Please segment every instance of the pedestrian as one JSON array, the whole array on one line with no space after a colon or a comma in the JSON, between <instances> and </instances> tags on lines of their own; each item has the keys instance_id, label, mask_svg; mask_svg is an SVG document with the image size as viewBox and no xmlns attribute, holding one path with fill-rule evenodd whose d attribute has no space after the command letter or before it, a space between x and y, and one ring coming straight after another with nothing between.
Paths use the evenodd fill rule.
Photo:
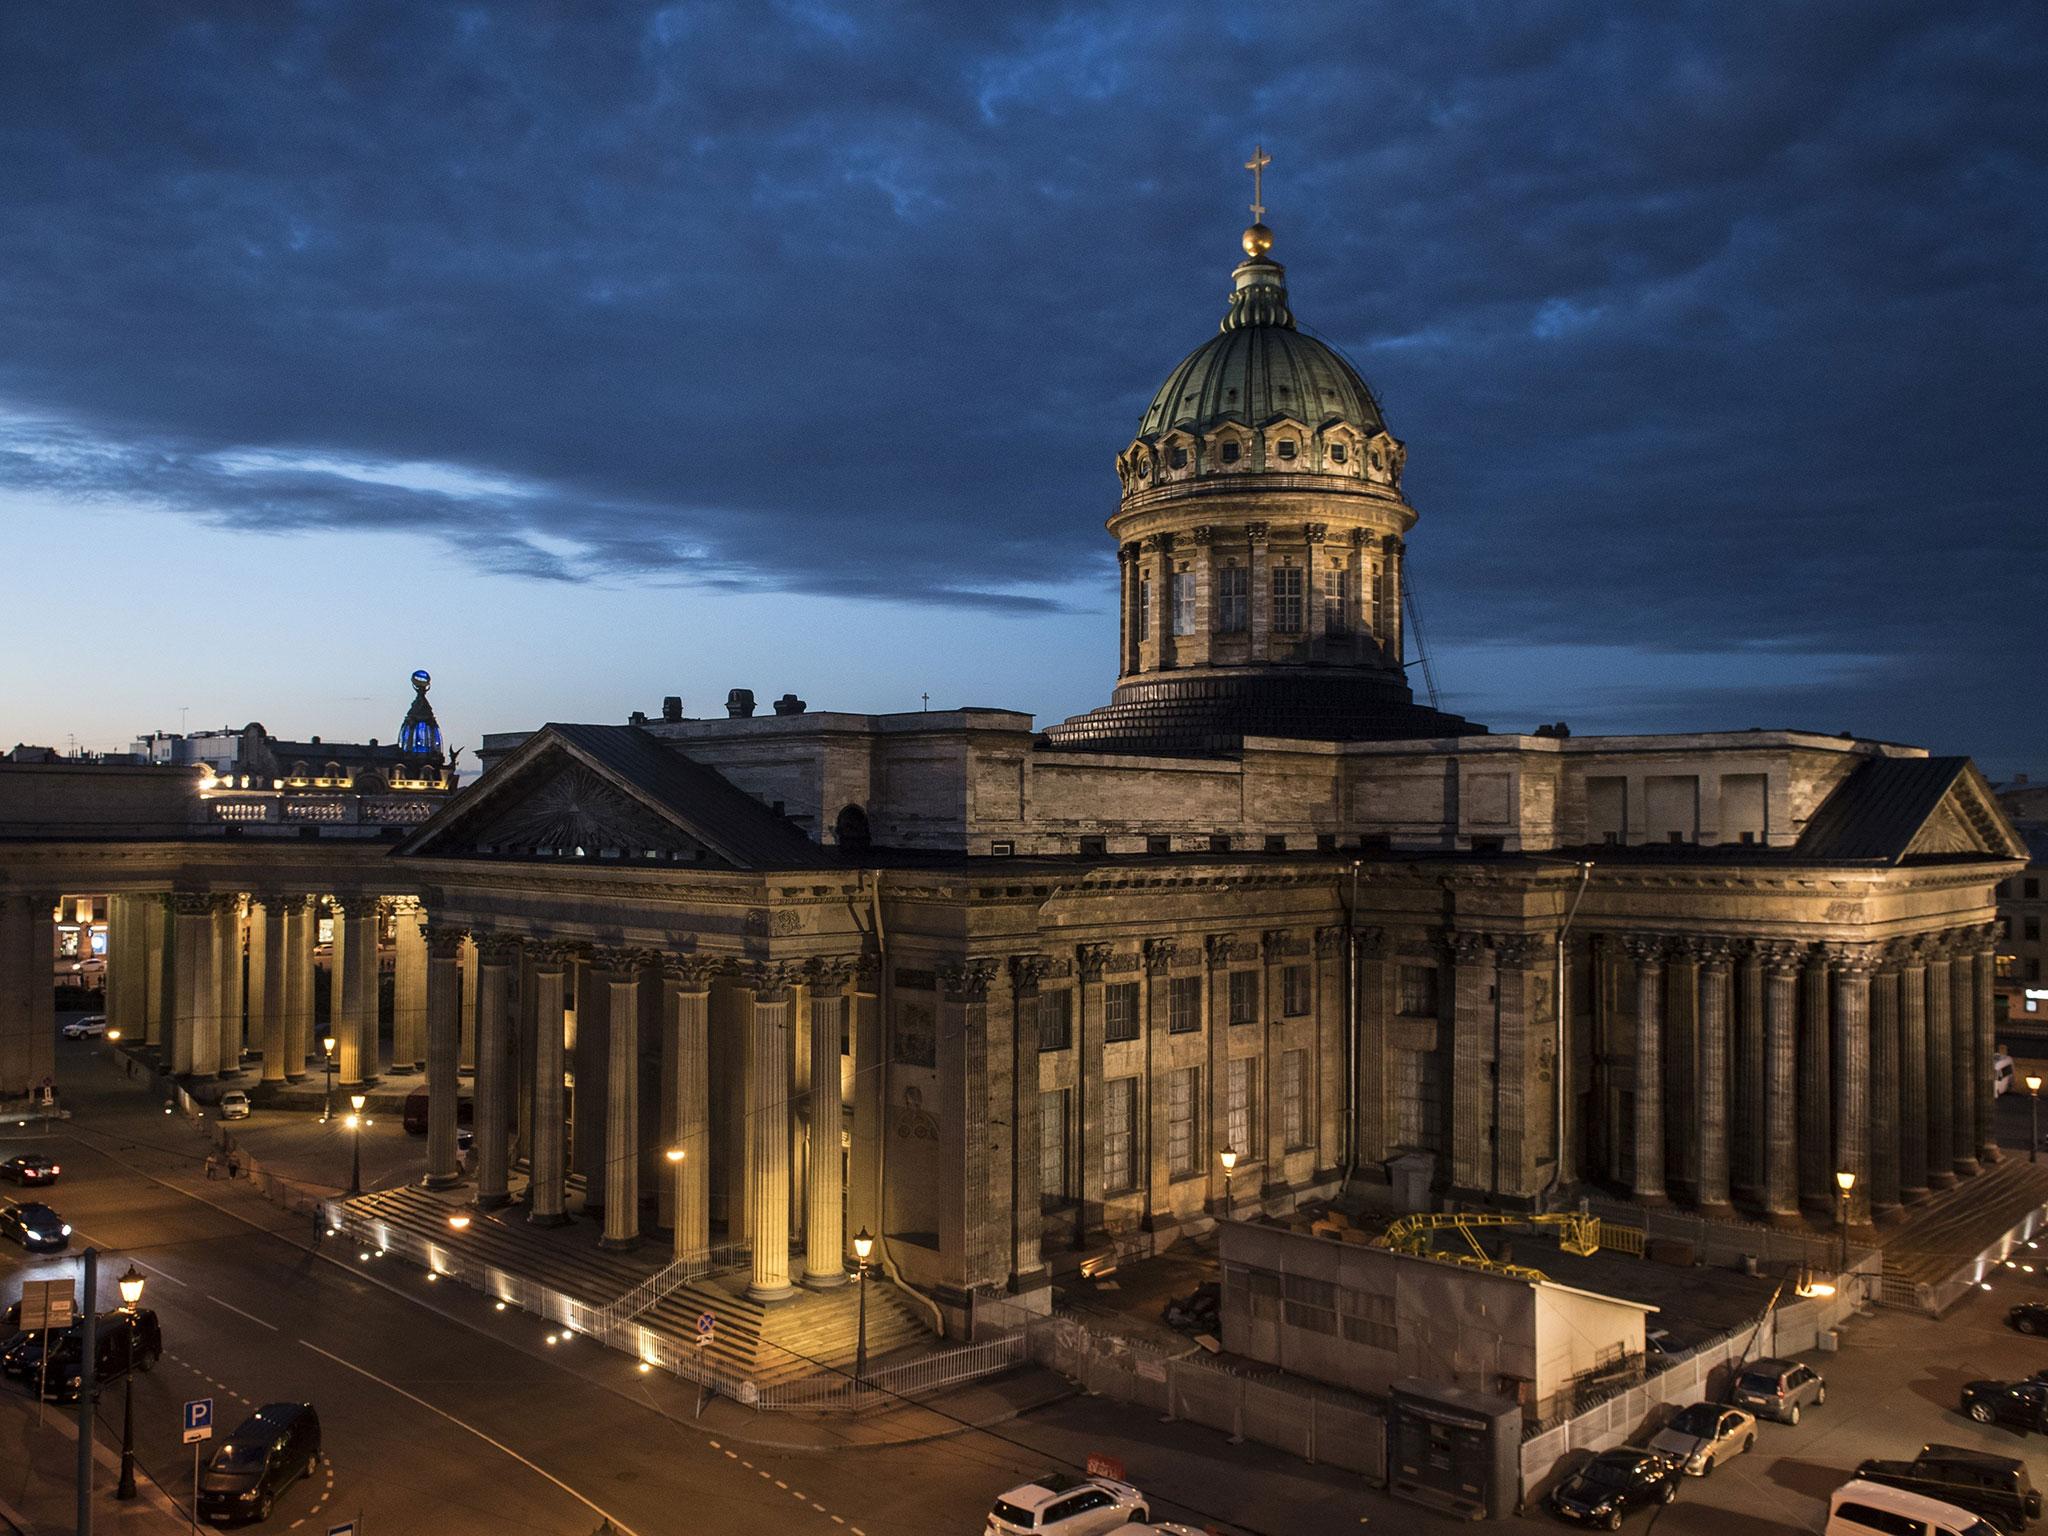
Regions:
<instances>
[{"instance_id":1,"label":"pedestrian","mask_svg":"<svg viewBox=\"0 0 2048 1536\"><path fill-rule=\"evenodd\" d=\"M208 1181L214 1181L218 1175L218 1162L216 1154L209 1152L204 1161L205 1176Z\"/></svg>"},{"instance_id":2,"label":"pedestrian","mask_svg":"<svg viewBox=\"0 0 2048 1536\"><path fill-rule=\"evenodd\" d=\"M228 1155L227 1166L228 1177L232 1180L240 1175L241 1170L238 1151L231 1150Z\"/></svg>"}]
</instances>

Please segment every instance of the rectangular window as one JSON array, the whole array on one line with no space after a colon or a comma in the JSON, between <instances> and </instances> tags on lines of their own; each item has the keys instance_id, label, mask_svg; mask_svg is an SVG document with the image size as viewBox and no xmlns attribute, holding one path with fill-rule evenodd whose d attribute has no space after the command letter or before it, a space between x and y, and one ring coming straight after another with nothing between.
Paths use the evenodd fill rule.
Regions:
<instances>
[{"instance_id":1,"label":"rectangular window","mask_svg":"<svg viewBox=\"0 0 2048 1536\"><path fill-rule=\"evenodd\" d=\"M1217 598L1216 631L1223 633L1242 633L1249 628L1249 569L1242 566L1226 566L1217 571Z\"/></svg>"},{"instance_id":2,"label":"rectangular window","mask_svg":"<svg viewBox=\"0 0 2048 1536\"><path fill-rule=\"evenodd\" d=\"M1329 1335L1337 1334L1336 1287L1331 1282L1315 1280L1296 1275L1286 1275L1283 1279L1286 1322L1290 1325Z\"/></svg>"},{"instance_id":3,"label":"rectangular window","mask_svg":"<svg viewBox=\"0 0 2048 1536\"><path fill-rule=\"evenodd\" d=\"M2041 893L2040 882L2038 878L2030 877L2023 880L2023 893L2026 900L2038 899Z\"/></svg>"},{"instance_id":4,"label":"rectangular window","mask_svg":"<svg viewBox=\"0 0 2048 1536\"><path fill-rule=\"evenodd\" d=\"M2028 915L2023 918L2023 939L2028 942L2038 942L2041 937L2041 924L2038 916Z\"/></svg>"},{"instance_id":5,"label":"rectangular window","mask_svg":"<svg viewBox=\"0 0 2048 1536\"><path fill-rule=\"evenodd\" d=\"M1040 1093L1040 1158L1041 1202L1053 1205L1065 1204L1071 1197L1068 1176L1067 1090L1054 1090Z\"/></svg>"},{"instance_id":6,"label":"rectangular window","mask_svg":"<svg viewBox=\"0 0 2048 1536\"><path fill-rule=\"evenodd\" d=\"M1304 626L1304 571L1295 567L1279 567L1272 571L1272 586L1273 604L1272 627L1275 633L1299 634Z\"/></svg>"},{"instance_id":7,"label":"rectangular window","mask_svg":"<svg viewBox=\"0 0 2048 1536\"><path fill-rule=\"evenodd\" d=\"M1307 1107L1308 1099L1308 1052L1299 1050L1282 1053L1281 1061L1281 1108L1283 1143L1290 1149L1304 1148L1309 1144Z\"/></svg>"},{"instance_id":8,"label":"rectangular window","mask_svg":"<svg viewBox=\"0 0 2048 1536\"><path fill-rule=\"evenodd\" d=\"M1307 1015L1311 1010L1311 968L1305 964L1294 964L1283 967L1281 975L1282 982L1283 1014L1291 1018Z\"/></svg>"},{"instance_id":9,"label":"rectangular window","mask_svg":"<svg viewBox=\"0 0 2048 1536\"><path fill-rule=\"evenodd\" d=\"M1369 561L1362 566L1361 587L1362 611L1365 627L1374 634L1378 634L1378 586L1374 570Z\"/></svg>"},{"instance_id":10,"label":"rectangular window","mask_svg":"<svg viewBox=\"0 0 2048 1536\"><path fill-rule=\"evenodd\" d=\"M1199 1103L1199 1068L1189 1068L1173 1072L1169 1079L1169 1161L1171 1175L1177 1179L1199 1173L1197 1123L1197 1107Z\"/></svg>"},{"instance_id":11,"label":"rectangular window","mask_svg":"<svg viewBox=\"0 0 2048 1536\"><path fill-rule=\"evenodd\" d=\"M1192 635L1195 631L1196 605L1196 587L1195 574L1191 571L1174 572L1171 583L1172 631L1176 636Z\"/></svg>"},{"instance_id":12,"label":"rectangular window","mask_svg":"<svg viewBox=\"0 0 2048 1536\"><path fill-rule=\"evenodd\" d=\"M1139 1038L1139 989L1136 982L1110 984L1105 989L1105 1040L1113 1042L1135 1040Z\"/></svg>"},{"instance_id":13,"label":"rectangular window","mask_svg":"<svg viewBox=\"0 0 2048 1536\"><path fill-rule=\"evenodd\" d=\"M1138 587L1137 632L1141 640L1150 637L1151 592L1151 582L1149 576L1141 576Z\"/></svg>"},{"instance_id":14,"label":"rectangular window","mask_svg":"<svg viewBox=\"0 0 2048 1536\"><path fill-rule=\"evenodd\" d=\"M1234 1025L1256 1023L1259 1015L1259 974L1254 971L1237 971L1229 974L1229 1022Z\"/></svg>"},{"instance_id":15,"label":"rectangular window","mask_svg":"<svg viewBox=\"0 0 2048 1536\"><path fill-rule=\"evenodd\" d=\"M1173 977L1169 984L1169 1030L1175 1034L1197 1032L1201 1026L1202 987L1200 977Z\"/></svg>"},{"instance_id":16,"label":"rectangular window","mask_svg":"<svg viewBox=\"0 0 2048 1536\"><path fill-rule=\"evenodd\" d=\"M1405 964L1400 967L1399 1013L1405 1016L1435 1018L1439 1016L1438 973L1434 966Z\"/></svg>"},{"instance_id":17,"label":"rectangular window","mask_svg":"<svg viewBox=\"0 0 2048 1536\"><path fill-rule=\"evenodd\" d=\"M1072 1045L1073 991L1069 988L1041 991L1038 998L1039 1048L1043 1051L1065 1050Z\"/></svg>"},{"instance_id":18,"label":"rectangular window","mask_svg":"<svg viewBox=\"0 0 2048 1536\"><path fill-rule=\"evenodd\" d=\"M1347 1341L1386 1351L1393 1351L1396 1347L1394 1296L1345 1288L1338 1291L1337 1298L1343 1336Z\"/></svg>"},{"instance_id":19,"label":"rectangular window","mask_svg":"<svg viewBox=\"0 0 2048 1536\"><path fill-rule=\"evenodd\" d=\"M1226 1089L1227 1145L1236 1150L1241 1160L1258 1161L1261 1154L1255 1143L1256 1120L1254 1112L1253 1058L1236 1058L1229 1061Z\"/></svg>"},{"instance_id":20,"label":"rectangular window","mask_svg":"<svg viewBox=\"0 0 2048 1536\"><path fill-rule=\"evenodd\" d=\"M1104 1181L1109 1192L1127 1191L1136 1187L1137 1105L1137 1079L1132 1076L1106 1080L1104 1096Z\"/></svg>"},{"instance_id":21,"label":"rectangular window","mask_svg":"<svg viewBox=\"0 0 2048 1536\"><path fill-rule=\"evenodd\" d=\"M1325 630L1334 635L1348 634L1350 630L1349 572L1341 567L1328 570L1325 574Z\"/></svg>"}]
</instances>

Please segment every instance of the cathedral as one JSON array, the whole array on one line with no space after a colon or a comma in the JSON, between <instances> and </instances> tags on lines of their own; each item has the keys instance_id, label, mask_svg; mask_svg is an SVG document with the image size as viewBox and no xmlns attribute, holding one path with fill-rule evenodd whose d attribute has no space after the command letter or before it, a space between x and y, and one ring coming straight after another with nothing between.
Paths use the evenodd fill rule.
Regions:
<instances>
[{"instance_id":1,"label":"cathedral","mask_svg":"<svg viewBox=\"0 0 2048 1536\"><path fill-rule=\"evenodd\" d=\"M680 1253L743 1249L758 1303L846 1281L852 1233L875 1233L875 1261L958 1324L978 1294L1033 1298L1095 1255L1147 1253L1216 1222L1376 1184L1389 1201L1553 1208L1592 1190L1759 1223L1830 1219L1846 1172L1855 1226L1880 1225L1991 1160L1995 892L2026 852L1972 764L1908 746L1791 729L1633 737L1498 733L1416 701L1408 686L1403 557L1420 519L1403 492L1407 453L1356 367L1301 329L1265 223L1246 230L1218 330L1171 369L1116 463L1117 685L1102 707L1050 727L999 708L855 715L733 691L722 718L684 718L678 700L621 724L557 723L486 739L480 779L385 839L332 840L225 815L235 788L197 791L191 835L138 850L52 831L7 869L0 977L16 974L40 891L115 891L131 911L200 909L250 925L313 894L343 915L349 953L395 944L398 1004L383 1024L374 994L335 981L343 1081L422 1065L434 1094L428 1180L454 1184L457 1075L473 1072L477 1200L559 1224L576 1208L616 1248L663 1229ZM270 1077L304 1073L312 938L305 918L251 953L246 980L147 986L183 963L160 920L115 943L109 1010L195 1073L222 1061L221 1040L179 1050L219 1005Z\"/></svg>"}]
</instances>

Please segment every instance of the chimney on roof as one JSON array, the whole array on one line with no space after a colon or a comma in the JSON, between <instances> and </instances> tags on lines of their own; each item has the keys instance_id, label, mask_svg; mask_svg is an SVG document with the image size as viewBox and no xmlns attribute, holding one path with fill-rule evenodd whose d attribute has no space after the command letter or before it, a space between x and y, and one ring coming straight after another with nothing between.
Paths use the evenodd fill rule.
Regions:
<instances>
[{"instance_id":1,"label":"chimney on roof","mask_svg":"<svg viewBox=\"0 0 2048 1536\"><path fill-rule=\"evenodd\" d=\"M755 698L751 689L736 688L729 691L726 701L727 712L730 718L751 718L755 710Z\"/></svg>"},{"instance_id":2,"label":"chimney on roof","mask_svg":"<svg viewBox=\"0 0 2048 1536\"><path fill-rule=\"evenodd\" d=\"M661 717L665 722L677 722L683 719L683 702L681 696L665 696L662 702Z\"/></svg>"},{"instance_id":3,"label":"chimney on roof","mask_svg":"<svg viewBox=\"0 0 2048 1536\"><path fill-rule=\"evenodd\" d=\"M774 713L779 716L803 714L807 708L807 703L792 693L786 693L773 703Z\"/></svg>"},{"instance_id":4,"label":"chimney on roof","mask_svg":"<svg viewBox=\"0 0 2048 1536\"><path fill-rule=\"evenodd\" d=\"M644 711L635 710L630 713L628 724L635 726L645 726L648 722L648 716Z\"/></svg>"}]
</instances>

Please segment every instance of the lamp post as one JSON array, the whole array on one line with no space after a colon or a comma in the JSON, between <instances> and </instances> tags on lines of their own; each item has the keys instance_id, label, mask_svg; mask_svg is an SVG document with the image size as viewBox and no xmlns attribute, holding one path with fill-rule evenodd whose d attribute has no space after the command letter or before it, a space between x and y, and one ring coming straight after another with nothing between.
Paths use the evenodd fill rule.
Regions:
<instances>
[{"instance_id":1,"label":"lamp post","mask_svg":"<svg viewBox=\"0 0 2048 1536\"><path fill-rule=\"evenodd\" d=\"M858 1319L855 1383L857 1389L864 1385L867 1349L866 1338L866 1281L874 1239L864 1225L852 1240L857 1263Z\"/></svg>"},{"instance_id":2,"label":"lamp post","mask_svg":"<svg viewBox=\"0 0 2048 1536\"><path fill-rule=\"evenodd\" d=\"M1234 1207L1231 1185L1231 1176L1239 1155L1234 1146L1226 1146L1218 1155L1223 1169L1225 1185L1225 1219L1234 1219Z\"/></svg>"},{"instance_id":3,"label":"lamp post","mask_svg":"<svg viewBox=\"0 0 2048 1536\"><path fill-rule=\"evenodd\" d=\"M1850 1197L1858 1176L1853 1171L1841 1170L1835 1174L1840 1200L1839 1240L1840 1260L1837 1271L1845 1274L1848 1266L1848 1232L1850 1213Z\"/></svg>"},{"instance_id":4,"label":"lamp post","mask_svg":"<svg viewBox=\"0 0 2048 1536\"><path fill-rule=\"evenodd\" d=\"M129 1353L128 1368L124 1374L124 1406L120 1471L116 1494L118 1500L132 1500L137 1494L134 1465L133 1420L133 1380L135 1372L133 1355L136 1347L135 1332L131 1322L129 1337ZM133 1262L117 1282L125 1310L133 1314L138 1306L145 1284L145 1277Z\"/></svg>"},{"instance_id":5,"label":"lamp post","mask_svg":"<svg viewBox=\"0 0 2048 1536\"><path fill-rule=\"evenodd\" d=\"M2038 1162L2039 1142L2039 1097L2044 1077L2037 1073L2027 1074L2024 1081L2031 1098L2031 1123L2029 1158L2029 1162Z\"/></svg>"},{"instance_id":6,"label":"lamp post","mask_svg":"<svg viewBox=\"0 0 2048 1536\"><path fill-rule=\"evenodd\" d=\"M683 1217L686 1150L679 1145L665 1149L664 1155L674 1170L673 1211L674 1260L679 1263L688 1256L685 1251L686 1235Z\"/></svg>"},{"instance_id":7,"label":"lamp post","mask_svg":"<svg viewBox=\"0 0 2048 1536\"><path fill-rule=\"evenodd\" d=\"M366 1096L359 1093L350 1095L351 1113L346 1119L345 1124L352 1134L352 1170L349 1194L353 1196L362 1194L360 1150L361 1142L361 1129L366 1122L362 1112L366 1102Z\"/></svg>"},{"instance_id":8,"label":"lamp post","mask_svg":"<svg viewBox=\"0 0 2048 1536\"><path fill-rule=\"evenodd\" d=\"M322 1118L323 1123L331 1120L333 1109L333 1088L334 1054L337 1041L334 1035L328 1033L322 1041L324 1055L325 1087L325 1099Z\"/></svg>"}]
</instances>

